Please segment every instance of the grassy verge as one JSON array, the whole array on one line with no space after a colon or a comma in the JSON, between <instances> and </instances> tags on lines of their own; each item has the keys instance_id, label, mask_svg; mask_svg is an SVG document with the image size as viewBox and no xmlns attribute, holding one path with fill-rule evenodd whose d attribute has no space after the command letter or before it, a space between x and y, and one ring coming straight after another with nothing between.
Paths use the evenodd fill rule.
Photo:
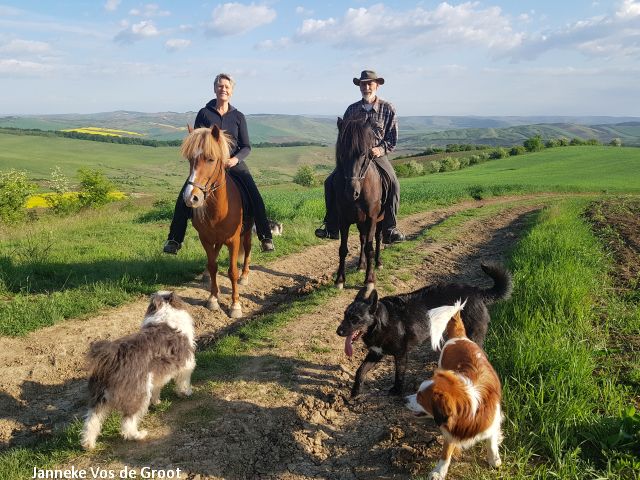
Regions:
<instances>
[{"instance_id":1,"label":"grassy verge","mask_svg":"<svg viewBox=\"0 0 640 480\"><path fill-rule=\"evenodd\" d=\"M330 286L324 286L274 312L260 316L234 333L221 339L206 350L197 353L197 368L192 379L196 384L209 381L219 381L230 378L243 368L247 352L270 342L275 331L304 314L313 311L341 292ZM0 478L8 480L16 480L30 477L34 467L44 468L65 463L82 454L79 445L80 422L76 421L52 439L29 447L15 448L0 454ZM492 216L514 204L508 204L480 209L474 208L460 212L410 241L382 250L383 261L388 263L397 262L403 266L403 271L420 264L424 260L422 256L415 254L415 246L424 240L455 236L456 231L468 220ZM380 288L389 292L393 291L393 277L398 271L384 270L378 272ZM115 438L118 434L118 420L113 416L105 425L101 438ZM348 283L353 284L362 281L362 273L350 272L347 278Z\"/></svg>"},{"instance_id":2,"label":"grassy verge","mask_svg":"<svg viewBox=\"0 0 640 480\"><path fill-rule=\"evenodd\" d=\"M619 302L607 288L608 262L601 245L581 217L586 202L574 200L560 203L542 213L537 224L515 250L512 257L515 289L512 300L495 309L487 345L488 353L503 382L504 394L506 463L498 477L511 479L538 478L637 478L638 459L633 457L620 433L639 418L627 409L631 399L631 391L619 382L602 360L609 330L619 320L609 307ZM494 473L479 468L472 477L496 478Z\"/></svg>"}]
</instances>

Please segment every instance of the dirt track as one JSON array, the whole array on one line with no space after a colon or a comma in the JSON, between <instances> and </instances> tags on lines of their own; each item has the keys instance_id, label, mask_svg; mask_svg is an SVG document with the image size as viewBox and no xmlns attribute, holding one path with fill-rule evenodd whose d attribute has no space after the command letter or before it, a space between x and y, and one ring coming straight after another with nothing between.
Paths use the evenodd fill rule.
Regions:
<instances>
[{"instance_id":1,"label":"dirt track","mask_svg":"<svg viewBox=\"0 0 640 480\"><path fill-rule=\"evenodd\" d=\"M369 376L369 392L353 403L347 395L363 353L358 347L351 361L344 356L342 339L334 333L345 306L354 298L356 290L348 288L314 313L303 316L277 333L271 348L253 352L240 376L234 379L198 385L193 399L175 401L168 412L150 417L146 425L151 431L151 439L133 448L129 442L110 440L108 457L119 459L109 465L180 467L195 476L218 478L406 478L410 474L429 472L438 453L437 435L429 422L418 422L406 415L399 401L385 393L391 385L391 362L387 361ZM114 338L138 328L146 306L146 298L85 321L70 321L35 332L22 339L0 338L0 368L6 373L0 381L0 410L6 414L0 421L0 439L5 445L18 444L35 437L34 432L48 432L83 414L85 387L83 357L89 343L97 338ZM400 293L432 282L452 280L488 285L478 265L483 259L501 260L520 236L528 214L541 206L528 202L487 219L467 221L452 242L426 242L417 246L425 263L414 268L410 280L400 274L394 283ZM252 269L250 285L242 288L241 297L245 317L242 322L323 283L330 282L337 263L337 242L329 242ZM176 290L189 302L202 344L239 324L222 313L212 314L201 306L208 293L196 282ZM399 227L411 237L431 227L456 212L495 203L505 203L514 199L502 198L462 204L405 218ZM407 392L428 375L433 359L424 348L412 355L408 371ZM74 465L107 461L99 455L74 459ZM228 307L228 281L222 280L222 308ZM466 468L462 461L451 471Z\"/></svg>"}]
</instances>

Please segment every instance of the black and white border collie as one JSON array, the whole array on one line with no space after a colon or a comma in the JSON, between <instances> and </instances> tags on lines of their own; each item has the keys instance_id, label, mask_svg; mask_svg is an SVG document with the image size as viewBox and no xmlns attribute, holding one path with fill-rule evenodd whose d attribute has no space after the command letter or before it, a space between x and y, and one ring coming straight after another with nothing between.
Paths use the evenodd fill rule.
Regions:
<instances>
[{"instance_id":1,"label":"black and white border collie","mask_svg":"<svg viewBox=\"0 0 640 480\"><path fill-rule=\"evenodd\" d=\"M89 386L89 407L81 438L81 446L89 451L95 447L103 422L111 411L116 410L122 413L121 433L125 439L142 440L148 433L144 430L138 430L138 423L145 414L150 404L159 404L161 388L171 380L175 379L177 393L186 396L192 395L190 380L195 366L195 345L193 319L187 311L185 304L175 292L160 291L152 295L140 332L112 341L97 341L91 344L88 354Z\"/></svg>"}]
</instances>

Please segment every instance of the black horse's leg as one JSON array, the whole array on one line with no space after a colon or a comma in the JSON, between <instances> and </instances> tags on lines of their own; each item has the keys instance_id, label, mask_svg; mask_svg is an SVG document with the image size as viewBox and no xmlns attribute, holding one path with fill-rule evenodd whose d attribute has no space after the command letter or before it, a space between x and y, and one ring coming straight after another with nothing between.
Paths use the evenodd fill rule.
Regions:
<instances>
[{"instance_id":1,"label":"black horse's leg","mask_svg":"<svg viewBox=\"0 0 640 480\"><path fill-rule=\"evenodd\" d=\"M364 245L364 249L366 257L366 270L365 279L366 295L368 296L375 287L376 276L375 275L375 271L373 267L374 253L373 242L376 229L376 223L372 218L368 218L366 224L367 229L366 236L366 242Z\"/></svg>"},{"instance_id":2,"label":"black horse's leg","mask_svg":"<svg viewBox=\"0 0 640 480\"><path fill-rule=\"evenodd\" d=\"M360 251L358 265L358 271L364 271L366 266L365 262L366 262L365 248L366 240L366 232L362 229L360 224L358 224L360 244Z\"/></svg>"},{"instance_id":3,"label":"black horse's leg","mask_svg":"<svg viewBox=\"0 0 640 480\"><path fill-rule=\"evenodd\" d=\"M379 221L376 226L375 240L376 242L374 259L375 257L375 267L380 270L383 266L380 257L381 244L382 232L382 223L383 222Z\"/></svg>"},{"instance_id":4,"label":"black horse's leg","mask_svg":"<svg viewBox=\"0 0 640 480\"><path fill-rule=\"evenodd\" d=\"M345 270L346 257L348 253L348 237L349 229L350 225L345 223L341 219L340 226L340 235L339 260L339 265L336 278L335 284L336 288L340 289L344 288L345 279L346 275Z\"/></svg>"}]
</instances>

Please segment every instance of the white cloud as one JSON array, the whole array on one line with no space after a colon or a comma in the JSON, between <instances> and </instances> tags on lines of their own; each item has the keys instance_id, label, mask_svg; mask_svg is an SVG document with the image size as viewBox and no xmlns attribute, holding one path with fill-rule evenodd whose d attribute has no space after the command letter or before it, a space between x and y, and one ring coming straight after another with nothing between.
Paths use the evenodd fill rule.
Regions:
<instances>
[{"instance_id":1,"label":"white cloud","mask_svg":"<svg viewBox=\"0 0 640 480\"><path fill-rule=\"evenodd\" d=\"M49 53L51 49L50 45L45 42L24 40L18 39L14 39L0 46L0 52L16 54L36 54Z\"/></svg>"},{"instance_id":2,"label":"white cloud","mask_svg":"<svg viewBox=\"0 0 640 480\"><path fill-rule=\"evenodd\" d=\"M216 7L212 13L213 20L207 24L207 33L222 36L243 34L260 26L271 23L276 17L276 11L265 5L257 5L253 3L247 5L239 3L225 3Z\"/></svg>"},{"instance_id":3,"label":"white cloud","mask_svg":"<svg viewBox=\"0 0 640 480\"><path fill-rule=\"evenodd\" d=\"M310 42L327 42L335 46L360 48L369 46L383 49L401 42L422 50L437 49L445 45L457 46L472 45L497 50L508 49L519 43L521 34L513 31L510 18L504 15L499 7L482 8L478 2L468 2L453 6L444 1L431 11L420 7L402 11L377 4L370 7L349 8L342 18L314 19L305 19L294 37L299 41Z\"/></svg>"},{"instance_id":4,"label":"white cloud","mask_svg":"<svg viewBox=\"0 0 640 480\"><path fill-rule=\"evenodd\" d=\"M0 76L39 76L48 74L53 70L52 66L42 63L12 59L0 59Z\"/></svg>"},{"instance_id":5,"label":"white cloud","mask_svg":"<svg viewBox=\"0 0 640 480\"><path fill-rule=\"evenodd\" d=\"M121 0L107 0L104 6L105 10L110 11L115 11L118 7L121 2Z\"/></svg>"},{"instance_id":6,"label":"white cloud","mask_svg":"<svg viewBox=\"0 0 640 480\"><path fill-rule=\"evenodd\" d=\"M165 48L169 51L173 52L176 51L181 50L190 46L191 45L191 41L187 39L170 39L165 42Z\"/></svg>"},{"instance_id":7,"label":"white cloud","mask_svg":"<svg viewBox=\"0 0 640 480\"><path fill-rule=\"evenodd\" d=\"M266 40L262 41L255 45L256 50L263 50L267 51L272 50L279 50L287 48L291 46L292 42L290 38L286 37L283 37L277 40Z\"/></svg>"},{"instance_id":8,"label":"white cloud","mask_svg":"<svg viewBox=\"0 0 640 480\"><path fill-rule=\"evenodd\" d=\"M145 4L142 10L136 8L129 11L129 14L133 16L142 16L146 18L157 17L166 17L171 15L171 12L166 10L160 10L159 5L155 4Z\"/></svg>"},{"instance_id":9,"label":"white cloud","mask_svg":"<svg viewBox=\"0 0 640 480\"><path fill-rule=\"evenodd\" d=\"M315 12L302 6L297 6L295 10L296 14L304 16L309 16L313 14Z\"/></svg>"},{"instance_id":10,"label":"white cloud","mask_svg":"<svg viewBox=\"0 0 640 480\"><path fill-rule=\"evenodd\" d=\"M156 36L160 33L155 26L152 21L147 20L134 24L118 33L114 38L115 41L119 43L132 43L139 40Z\"/></svg>"},{"instance_id":11,"label":"white cloud","mask_svg":"<svg viewBox=\"0 0 640 480\"><path fill-rule=\"evenodd\" d=\"M551 50L564 50L577 51L589 57L640 57L640 24L637 20L640 16L640 1L624 0L619 5L618 10L609 14L577 21L562 28L540 32L524 36L520 44L506 54L514 60L532 60Z\"/></svg>"}]
</instances>

